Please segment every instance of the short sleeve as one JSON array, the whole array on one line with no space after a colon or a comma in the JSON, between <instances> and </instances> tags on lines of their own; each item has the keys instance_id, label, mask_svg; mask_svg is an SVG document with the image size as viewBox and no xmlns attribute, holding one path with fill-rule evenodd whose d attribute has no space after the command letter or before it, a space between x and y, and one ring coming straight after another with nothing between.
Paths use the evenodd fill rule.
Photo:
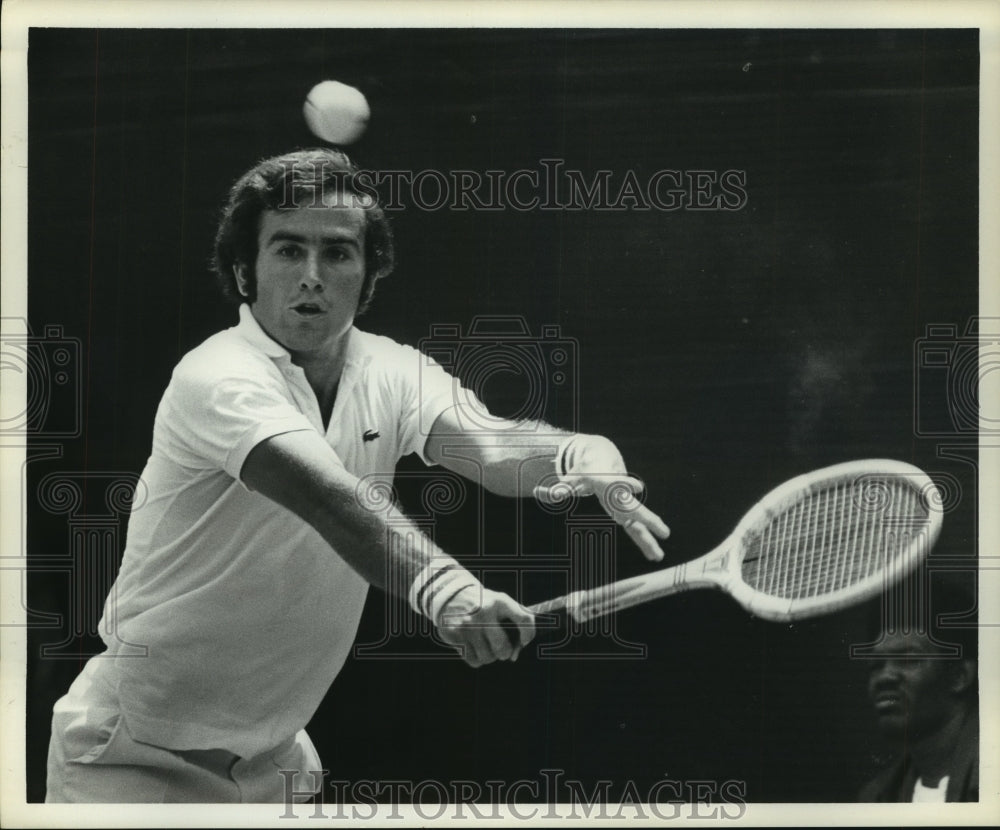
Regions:
<instances>
[{"instance_id":1,"label":"short sleeve","mask_svg":"<svg viewBox=\"0 0 1000 830\"><path fill-rule=\"evenodd\" d=\"M291 399L286 385L278 372L248 371L237 377L232 371L221 375L213 371L181 364L175 372L164 398L158 418L159 424L166 436L167 451L174 456L174 460L186 466L222 469L238 481L246 457L255 446L266 439L283 433L316 429Z\"/></svg>"},{"instance_id":2,"label":"short sleeve","mask_svg":"<svg viewBox=\"0 0 1000 830\"><path fill-rule=\"evenodd\" d=\"M471 395L454 376L445 371L437 361L414 348L403 346L409 359L399 364L409 366L410 370L396 378L401 397L399 434L401 456L415 453L427 464L434 464L426 457L424 449L432 427L441 414L457 405Z\"/></svg>"}]
</instances>

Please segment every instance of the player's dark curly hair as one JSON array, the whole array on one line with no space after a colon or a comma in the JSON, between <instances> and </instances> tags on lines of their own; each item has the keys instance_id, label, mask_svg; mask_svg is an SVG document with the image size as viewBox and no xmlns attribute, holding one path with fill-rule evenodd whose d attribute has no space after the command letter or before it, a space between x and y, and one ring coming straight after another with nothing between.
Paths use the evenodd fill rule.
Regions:
<instances>
[{"instance_id":1,"label":"player's dark curly hair","mask_svg":"<svg viewBox=\"0 0 1000 830\"><path fill-rule=\"evenodd\" d=\"M372 187L364 186L359 169L344 152L332 148L312 148L264 159L238 179L230 191L217 231L212 265L225 297L234 302L253 302L256 298L256 276L254 266L257 258L260 217L264 211L321 205L324 194L349 192L359 197L355 203L363 207L366 217L364 241L365 273L358 310L359 314L365 311L371 302L377 281L391 273L394 265L394 247L391 228ZM248 293L240 294L235 271L236 265L242 265Z\"/></svg>"}]
</instances>

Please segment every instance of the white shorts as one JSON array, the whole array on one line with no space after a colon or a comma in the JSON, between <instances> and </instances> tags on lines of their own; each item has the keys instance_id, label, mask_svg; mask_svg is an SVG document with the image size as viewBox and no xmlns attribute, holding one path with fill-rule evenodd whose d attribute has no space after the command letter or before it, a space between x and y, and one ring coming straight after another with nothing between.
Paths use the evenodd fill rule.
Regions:
<instances>
[{"instance_id":1,"label":"white shorts","mask_svg":"<svg viewBox=\"0 0 1000 830\"><path fill-rule=\"evenodd\" d=\"M321 769L317 752L303 729L271 751L246 759L222 749L196 750L173 750L134 740L111 690L94 681L93 661L107 658L93 658L67 693L54 707L48 757L46 803L286 803L290 793L294 802L303 801L322 784L322 777L308 772ZM282 775L278 770L295 770L295 776Z\"/></svg>"}]
</instances>

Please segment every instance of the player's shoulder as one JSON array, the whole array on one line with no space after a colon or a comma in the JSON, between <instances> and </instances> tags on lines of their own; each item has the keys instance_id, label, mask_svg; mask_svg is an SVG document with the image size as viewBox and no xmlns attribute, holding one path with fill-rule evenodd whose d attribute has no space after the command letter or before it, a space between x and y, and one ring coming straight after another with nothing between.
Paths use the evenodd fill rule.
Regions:
<instances>
[{"instance_id":1,"label":"player's shoulder","mask_svg":"<svg viewBox=\"0 0 1000 830\"><path fill-rule=\"evenodd\" d=\"M364 332L354 329L355 340L351 344L352 355L368 388L380 390L384 396L403 396L408 401L418 389L426 393L434 389L434 397L450 391L454 379L432 358L420 350L385 336Z\"/></svg>"},{"instance_id":2,"label":"player's shoulder","mask_svg":"<svg viewBox=\"0 0 1000 830\"><path fill-rule=\"evenodd\" d=\"M382 369L394 369L408 367L416 368L422 356L421 352L414 347L401 343L390 337L383 335L365 331L355 328L352 333L352 352L356 359Z\"/></svg>"},{"instance_id":3,"label":"player's shoulder","mask_svg":"<svg viewBox=\"0 0 1000 830\"><path fill-rule=\"evenodd\" d=\"M227 379L247 379L257 374L270 375L275 371L272 358L254 346L238 333L237 326L215 333L186 353L175 367L171 381L172 385L177 385L209 388Z\"/></svg>"},{"instance_id":4,"label":"player's shoulder","mask_svg":"<svg viewBox=\"0 0 1000 830\"><path fill-rule=\"evenodd\" d=\"M397 350L411 348L386 335L360 329L355 327L352 331L352 347L360 354L373 354L390 353Z\"/></svg>"}]
</instances>

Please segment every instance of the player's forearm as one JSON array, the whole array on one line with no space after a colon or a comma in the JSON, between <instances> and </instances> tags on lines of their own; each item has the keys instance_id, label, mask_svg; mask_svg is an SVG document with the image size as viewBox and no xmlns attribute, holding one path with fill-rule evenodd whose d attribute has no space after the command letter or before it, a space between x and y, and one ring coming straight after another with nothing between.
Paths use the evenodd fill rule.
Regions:
<instances>
[{"instance_id":1,"label":"player's forearm","mask_svg":"<svg viewBox=\"0 0 1000 830\"><path fill-rule=\"evenodd\" d=\"M353 493L348 494L339 489L328 491L321 504L315 505L307 521L316 529L338 554L371 584L390 593L404 597L417 574L433 561L451 560L426 534L395 508L373 512L360 503Z\"/></svg>"},{"instance_id":2,"label":"player's forearm","mask_svg":"<svg viewBox=\"0 0 1000 830\"><path fill-rule=\"evenodd\" d=\"M406 598L413 610L431 620L446 643L455 647L469 665L479 666L498 660L516 659L519 650L534 637L533 616L508 595L487 590L471 573L441 551L404 516L381 503L375 504L363 495L359 479L347 472L329 445L317 433L305 430L273 436L260 443L248 455L241 470L242 482L290 510L313 527L347 563L373 585ZM518 634L512 637L505 629L509 624Z\"/></svg>"},{"instance_id":3,"label":"player's forearm","mask_svg":"<svg viewBox=\"0 0 1000 830\"><path fill-rule=\"evenodd\" d=\"M537 485L552 484L556 473L555 460L560 445L572 434L538 422L519 422L491 432L470 432L448 431L443 427L429 442L428 454L438 463L480 484L495 494L512 497L530 497Z\"/></svg>"},{"instance_id":4,"label":"player's forearm","mask_svg":"<svg viewBox=\"0 0 1000 830\"><path fill-rule=\"evenodd\" d=\"M439 561L446 555L424 534L397 510L367 503L359 491L357 479L337 464L331 450L319 437L304 431L276 436L260 444L251 451L242 469L242 479L248 486L293 512L315 529L346 562L372 585L404 597L415 576L433 560Z\"/></svg>"}]
</instances>

